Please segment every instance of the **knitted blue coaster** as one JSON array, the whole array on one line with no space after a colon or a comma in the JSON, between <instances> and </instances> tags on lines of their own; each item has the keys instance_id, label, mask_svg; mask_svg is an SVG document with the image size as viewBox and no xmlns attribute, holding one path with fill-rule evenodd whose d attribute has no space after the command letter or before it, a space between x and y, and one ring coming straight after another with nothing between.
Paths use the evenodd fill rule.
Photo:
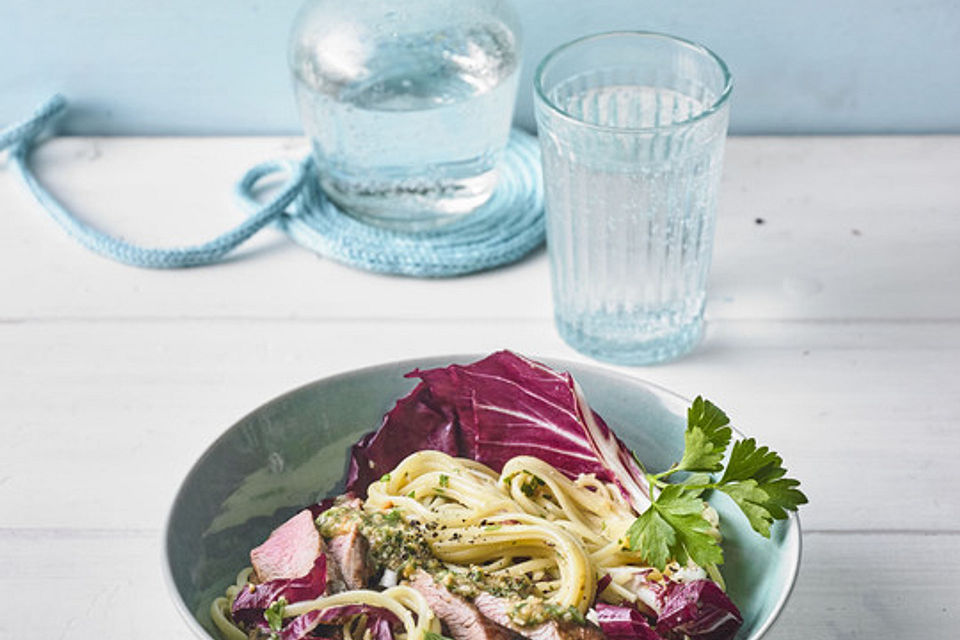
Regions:
<instances>
[{"instance_id":1,"label":"knitted blue coaster","mask_svg":"<svg viewBox=\"0 0 960 640\"><path fill-rule=\"evenodd\" d=\"M473 212L442 227L426 231L398 231L367 224L340 211L321 191L315 165L309 158L300 163L277 161L262 163L250 169L237 184L236 193L251 215L238 226L206 243L190 247L160 249L138 246L115 238L80 221L41 185L29 166L29 156L43 134L66 112L67 101L58 94L41 104L31 117L0 131L0 151L10 146L12 163L26 187L65 231L88 249L125 264L148 268L180 268L216 263L268 224L276 224L296 243L323 256L354 267L382 273L427 277L455 276L494 268L520 259L544 242L543 189L536 138L519 130L513 131L499 168L499 183L490 200ZM253 194L259 181L280 171L290 174L282 188L266 204L256 200Z\"/></svg>"}]
</instances>

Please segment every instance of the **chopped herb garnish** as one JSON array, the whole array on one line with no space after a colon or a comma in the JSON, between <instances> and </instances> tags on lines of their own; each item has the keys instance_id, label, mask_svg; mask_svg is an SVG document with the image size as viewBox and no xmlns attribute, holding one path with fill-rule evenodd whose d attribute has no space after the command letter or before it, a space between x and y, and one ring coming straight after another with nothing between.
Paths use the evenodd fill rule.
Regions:
<instances>
[{"instance_id":1,"label":"chopped herb garnish","mask_svg":"<svg viewBox=\"0 0 960 640\"><path fill-rule=\"evenodd\" d=\"M449 485L449 476L445 474L440 474L439 479L439 483L440 487L448 487Z\"/></svg>"},{"instance_id":2,"label":"chopped herb garnish","mask_svg":"<svg viewBox=\"0 0 960 640\"><path fill-rule=\"evenodd\" d=\"M402 518L400 511L397 509L393 509L384 515L384 521L391 524L396 524L400 522Z\"/></svg>"},{"instance_id":3,"label":"chopped herb garnish","mask_svg":"<svg viewBox=\"0 0 960 640\"><path fill-rule=\"evenodd\" d=\"M264 616L271 630L275 632L279 632L283 625L284 609L287 603L286 599L282 596L265 610L264 611Z\"/></svg>"},{"instance_id":4,"label":"chopped herb garnish","mask_svg":"<svg viewBox=\"0 0 960 640\"><path fill-rule=\"evenodd\" d=\"M520 488L523 494L531 498L535 496L540 487L544 486L545 482L537 476L529 475L530 479L522 484L521 484Z\"/></svg>"},{"instance_id":5,"label":"chopped herb garnish","mask_svg":"<svg viewBox=\"0 0 960 640\"><path fill-rule=\"evenodd\" d=\"M391 477L391 473L385 473L380 479L380 481L385 483L390 481Z\"/></svg>"}]
</instances>

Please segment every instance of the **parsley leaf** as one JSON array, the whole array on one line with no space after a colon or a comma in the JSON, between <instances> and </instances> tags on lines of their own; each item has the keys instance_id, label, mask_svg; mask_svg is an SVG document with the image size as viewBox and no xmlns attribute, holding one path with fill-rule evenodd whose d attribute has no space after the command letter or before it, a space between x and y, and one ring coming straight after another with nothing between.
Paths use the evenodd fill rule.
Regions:
<instances>
[{"instance_id":1,"label":"parsley leaf","mask_svg":"<svg viewBox=\"0 0 960 640\"><path fill-rule=\"evenodd\" d=\"M719 487L719 489L731 497L748 519L753 529L765 537L770 537L769 529L773 521L773 515L763 506L768 500L768 494L761 488L755 480L750 479L737 483Z\"/></svg>"},{"instance_id":2,"label":"parsley leaf","mask_svg":"<svg viewBox=\"0 0 960 640\"><path fill-rule=\"evenodd\" d=\"M802 504L808 503L806 496L798 489L799 481L785 477L786 470L782 465L782 458L765 446L757 446L755 439L749 438L734 443L729 460L717 487L732 498L748 518L753 529L765 537L770 537L769 527L775 519L785 519L788 511L795 511Z\"/></svg>"},{"instance_id":3,"label":"parsley leaf","mask_svg":"<svg viewBox=\"0 0 960 640\"><path fill-rule=\"evenodd\" d=\"M453 640L445 636L435 632L427 630L423 633L424 640Z\"/></svg>"},{"instance_id":4,"label":"parsley leaf","mask_svg":"<svg viewBox=\"0 0 960 640\"><path fill-rule=\"evenodd\" d=\"M755 439L749 438L735 443L731 452L731 456L720 482L739 481L762 476L762 479L775 479L784 475L785 471L782 467L782 458L777 454L764 446L757 447Z\"/></svg>"},{"instance_id":5,"label":"parsley leaf","mask_svg":"<svg viewBox=\"0 0 960 640\"><path fill-rule=\"evenodd\" d=\"M761 488L768 494L768 500L764 506L776 519L786 519L787 515L786 511L796 511L799 506L808 502L807 498L797 487L801 484L798 480L790 478L780 478L780 479L762 484Z\"/></svg>"},{"instance_id":6,"label":"parsley leaf","mask_svg":"<svg viewBox=\"0 0 960 640\"><path fill-rule=\"evenodd\" d=\"M676 544L676 534L674 528L660 516L658 510L652 504L631 525L627 531L629 549L641 552L646 562L655 567L661 568L666 566L672 556L672 550Z\"/></svg>"},{"instance_id":7,"label":"parsley leaf","mask_svg":"<svg viewBox=\"0 0 960 640\"><path fill-rule=\"evenodd\" d=\"M710 474L701 472L697 473L691 473L683 480L678 483L676 483L686 487L687 491L697 496L701 495L712 481Z\"/></svg>"},{"instance_id":8,"label":"parsley leaf","mask_svg":"<svg viewBox=\"0 0 960 640\"><path fill-rule=\"evenodd\" d=\"M698 396L688 411L688 424L684 436L684 451L682 459L677 466L677 470L700 472L715 472L723 469L722 460L732 435L731 429L727 426L730 422L725 413L709 401Z\"/></svg>"},{"instance_id":9,"label":"parsley leaf","mask_svg":"<svg viewBox=\"0 0 960 640\"><path fill-rule=\"evenodd\" d=\"M286 599L282 596L264 610L264 616L271 630L275 632L279 632L283 625L284 609L287 603Z\"/></svg>"},{"instance_id":10,"label":"parsley leaf","mask_svg":"<svg viewBox=\"0 0 960 640\"><path fill-rule=\"evenodd\" d=\"M641 550L646 561L654 566L663 568L672 558L685 565L689 558L699 565L723 562L722 550L711 532L712 526L703 516L704 502L681 485L668 485L657 497L649 509L632 524L627 533L631 548Z\"/></svg>"},{"instance_id":11,"label":"parsley leaf","mask_svg":"<svg viewBox=\"0 0 960 640\"><path fill-rule=\"evenodd\" d=\"M733 500L744 514L755 531L769 539L771 526L775 520L787 519L789 511L796 511L808 498L798 489L800 482L787 476L780 456L765 446L758 446L753 437L733 443L726 466L723 462L732 438L729 417L708 400L698 396L688 411L688 422L684 437L684 451L680 461L659 474L646 473L654 498L647 510L640 515L627 531L628 549L639 552L647 563L662 570L671 560L684 564L690 559L700 566L723 563L723 554L713 524L704 517L706 506L700 495L709 490L718 490ZM677 472L687 472L685 479L679 482L666 480ZM709 474L723 472L718 481Z\"/></svg>"}]
</instances>

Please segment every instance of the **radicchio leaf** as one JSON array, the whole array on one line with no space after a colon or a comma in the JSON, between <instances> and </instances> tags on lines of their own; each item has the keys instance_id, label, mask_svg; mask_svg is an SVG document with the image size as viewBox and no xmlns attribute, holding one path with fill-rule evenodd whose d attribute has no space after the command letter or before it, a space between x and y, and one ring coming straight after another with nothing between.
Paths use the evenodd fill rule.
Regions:
<instances>
[{"instance_id":1,"label":"radicchio leaf","mask_svg":"<svg viewBox=\"0 0 960 640\"><path fill-rule=\"evenodd\" d=\"M305 638L312 637L311 633L321 624L320 619L321 611L317 610L313 610L292 619L280 630L279 634L280 640L301 640Z\"/></svg>"},{"instance_id":2,"label":"radicchio leaf","mask_svg":"<svg viewBox=\"0 0 960 640\"><path fill-rule=\"evenodd\" d=\"M317 517L334 506L338 497L339 496L330 496L332 497L327 497L308 507L310 511L312 519L315 521Z\"/></svg>"},{"instance_id":3,"label":"radicchio leaf","mask_svg":"<svg viewBox=\"0 0 960 640\"><path fill-rule=\"evenodd\" d=\"M629 450L588 406L578 386L569 374L562 373L508 351L499 351L475 363L413 372L407 376L422 378L422 382L387 415L379 431L362 439L353 449L347 488L359 493L410 454L418 450L432 449L478 461L499 472L508 459L521 455L534 456L550 464L572 479L581 474L595 474L599 480L617 483L626 498L638 513L648 508L649 500L643 475Z\"/></svg>"},{"instance_id":4,"label":"radicchio leaf","mask_svg":"<svg viewBox=\"0 0 960 640\"><path fill-rule=\"evenodd\" d=\"M402 624L398 617L387 609L364 604L349 604L311 611L299 616L288 623L280 632L280 640L301 640L308 637L310 633L320 625L341 625L356 616L363 615L367 617L366 626L371 632L372 640L394 640L393 629Z\"/></svg>"},{"instance_id":5,"label":"radicchio leaf","mask_svg":"<svg viewBox=\"0 0 960 640\"><path fill-rule=\"evenodd\" d=\"M687 636L693 640L732 640L743 622L740 612L718 585L709 580L703 579L685 583L671 583L662 595L662 604L656 627L659 634L670 639Z\"/></svg>"},{"instance_id":6,"label":"radicchio leaf","mask_svg":"<svg viewBox=\"0 0 960 640\"><path fill-rule=\"evenodd\" d=\"M662 640L658 634L652 629L647 618L634 607L610 605L602 602L598 602L596 608L598 625L609 640Z\"/></svg>"},{"instance_id":7,"label":"radicchio leaf","mask_svg":"<svg viewBox=\"0 0 960 640\"><path fill-rule=\"evenodd\" d=\"M393 409L385 415L380 428L366 435L352 447L347 479L347 490L365 497L367 487L392 469L411 453L421 450L437 450L453 455L459 455L458 433L455 415L451 407L434 399L428 387L421 383L408 395L398 400Z\"/></svg>"},{"instance_id":8,"label":"radicchio leaf","mask_svg":"<svg viewBox=\"0 0 960 640\"><path fill-rule=\"evenodd\" d=\"M610 573L606 573L597 580L596 593L599 596L606 588L612 581L612 577Z\"/></svg>"},{"instance_id":9,"label":"radicchio leaf","mask_svg":"<svg viewBox=\"0 0 960 640\"><path fill-rule=\"evenodd\" d=\"M325 624L341 624L351 618L360 615L367 615L368 623L373 620L383 621L391 627L398 626L402 624L399 618L392 612L385 608L364 604L350 604L323 609L320 621Z\"/></svg>"},{"instance_id":10,"label":"radicchio leaf","mask_svg":"<svg viewBox=\"0 0 960 640\"><path fill-rule=\"evenodd\" d=\"M235 598L231 610L232 617L236 622L257 623L263 619L263 611L283 596L289 604L314 599L322 595L326 588L326 556L321 553L317 558L311 571L303 577L292 579L278 579L255 585L247 585L240 589Z\"/></svg>"}]
</instances>

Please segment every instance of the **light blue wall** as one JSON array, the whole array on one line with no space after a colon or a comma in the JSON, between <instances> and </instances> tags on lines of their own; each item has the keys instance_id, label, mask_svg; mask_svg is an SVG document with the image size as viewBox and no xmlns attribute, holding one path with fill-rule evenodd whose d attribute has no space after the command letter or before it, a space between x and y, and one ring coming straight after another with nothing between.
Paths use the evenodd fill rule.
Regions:
<instances>
[{"instance_id":1,"label":"light blue wall","mask_svg":"<svg viewBox=\"0 0 960 640\"><path fill-rule=\"evenodd\" d=\"M960 1L951 0L514 0L523 15L527 38L526 61L517 116L522 125L531 125L530 79L532 67L551 47L584 33L618 29L661 30L704 42L727 60L737 77L731 129L744 133L960 132ZM62 90L77 106L67 126L70 132L167 134L286 133L298 130L285 64L285 42L290 22L301 0L0 0L0 124L24 113L47 92Z\"/></svg>"}]
</instances>

